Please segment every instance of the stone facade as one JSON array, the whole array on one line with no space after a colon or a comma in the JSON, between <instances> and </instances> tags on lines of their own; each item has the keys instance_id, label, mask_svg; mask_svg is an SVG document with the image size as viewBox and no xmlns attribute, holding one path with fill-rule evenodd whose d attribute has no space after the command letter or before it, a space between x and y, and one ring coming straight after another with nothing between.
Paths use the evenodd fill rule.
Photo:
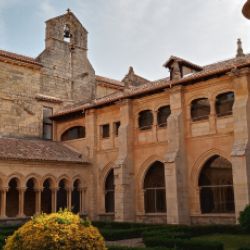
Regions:
<instances>
[{"instance_id":1,"label":"stone facade","mask_svg":"<svg viewBox=\"0 0 250 250\"><path fill-rule=\"evenodd\" d=\"M69 149L72 156L67 164L57 153L53 162L48 154L41 151L41 155L47 155L44 159L8 157L8 152L0 156L1 189L1 218L6 220L6 203L11 196L10 190L18 190L19 210L14 217L19 218L25 216L25 193L30 188L27 183L30 178L34 181L36 195L35 202L36 214L42 210L41 199L41 192L46 189L45 180L50 179L52 212L56 210L64 191L67 199L64 205L71 209L74 197L78 197L78 212L86 214L92 219L178 224L237 223L238 215L250 201L249 132L250 56L240 53L230 60L202 67L180 58L172 56L165 65L170 71L170 77L151 82L136 74L131 66L123 80L119 81L96 75L87 57L87 32L74 15L70 11L66 14L46 21L46 49L35 59L20 56L7 52L0 52L0 76L2 80L0 86L0 136L5 137L18 137L22 140L38 138L42 139L43 123L42 107L53 107L53 140L58 143L55 152L59 152L59 145ZM30 148L23 142L16 155L25 155ZM83 161L76 160L76 152ZM10 183L14 178L16 182L13 187ZM78 191L77 196L72 190Z\"/></svg>"}]
</instances>

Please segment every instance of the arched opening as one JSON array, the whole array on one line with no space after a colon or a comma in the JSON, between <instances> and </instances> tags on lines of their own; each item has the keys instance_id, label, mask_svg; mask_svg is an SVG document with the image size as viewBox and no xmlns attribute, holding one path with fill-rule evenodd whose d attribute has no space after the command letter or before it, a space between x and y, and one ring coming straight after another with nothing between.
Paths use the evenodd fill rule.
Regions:
<instances>
[{"instance_id":1,"label":"arched opening","mask_svg":"<svg viewBox=\"0 0 250 250\"><path fill-rule=\"evenodd\" d=\"M164 164L158 161L156 161L151 165L146 174L144 181L144 201L145 213L162 213L166 212L166 196L165 183Z\"/></svg>"},{"instance_id":2,"label":"arched opening","mask_svg":"<svg viewBox=\"0 0 250 250\"><path fill-rule=\"evenodd\" d=\"M86 136L85 127L81 126L77 126L70 128L63 133L61 137L61 140L64 141L72 140L76 139L85 138Z\"/></svg>"},{"instance_id":3,"label":"arched opening","mask_svg":"<svg viewBox=\"0 0 250 250\"><path fill-rule=\"evenodd\" d=\"M26 190L24 196L24 214L27 216L31 216L35 214L36 204L36 193L34 189L35 188L35 184L34 179L29 179L26 184Z\"/></svg>"},{"instance_id":4,"label":"arched opening","mask_svg":"<svg viewBox=\"0 0 250 250\"><path fill-rule=\"evenodd\" d=\"M169 104L168 106L164 106L159 108L157 114L157 121L158 127L163 127L167 126L167 120L171 113L171 110Z\"/></svg>"},{"instance_id":5,"label":"arched opening","mask_svg":"<svg viewBox=\"0 0 250 250\"><path fill-rule=\"evenodd\" d=\"M77 180L76 181L75 180L73 184L72 199L72 212L75 213L79 213L80 211L80 189L79 191L80 187L80 182L81 181Z\"/></svg>"},{"instance_id":6,"label":"arched opening","mask_svg":"<svg viewBox=\"0 0 250 250\"><path fill-rule=\"evenodd\" d=\"M201 172L199 177L200 199L200 205L202 213L234 213L235 209L234 198L233 182L232 169L232 164L226 159L220 156L216 155L208 160L204 165Z\"/></svg>"},{"instance_id":7,"label":"arched opening","mask_svg":"<svg viewBox=\"0 0 250 250\"><path fill-rule=\"evenodd\" d=\"M193 121L205 120L209 118L210 112L210 104L208 99L206 98L200 98L192 101L191 106L191 117Z\"/></svg>"},{"instance_id":8,"label":"arched opening","mask_svg":"<svg viewBox=\"0 0 250 250\"><path fill-rule=\"evenodd\" d=\"M219 94L216 98L216 112L217 116L222 116L231 115L232 113L233 106L234 102L234 92L227 92L225 93Z\"/></svg>"},{"instance_id":9,"label":"arched opening","mask_svg":"<svg viewBox=\"0 0 250 250\"><path fill-rule=\"evenodd\" d=\"M153 124L153 114L151 110L144 110L139 113L138 124L139 122L139 127L142 131L143 130L151 129Z\"/></svg>"},{"instance_id":10,"label":"arched opening","mask_svg":"<svg viewBox=\"0 0 250 250\"><path fill-rule=\"evenodd\" d=\"M43 184L43 190L41 194L41 211L48 214L52 212L52 195L51 186L52 181L50 179L46 179Z\"/></svg>"},{"instance_id":11,"label":"arched opening","mask_svg":"<svg viewBox=\"0 0 250 250\"><path fill-rule=\"evenodd\" d=\"M18 179L16 178L14 178L10 180L8 186L8 191L6 195L6 215L9 217L15 217L18 215L19 207L19 198L18 183Z\"/></svg>"},{"instance_id":12,"label":"arched opening","mask_svg":"<svg viewBox=\"0 0 250 250\"><path fill-rule=\"evenodd\" d=\"M66 180L64 179L59 182L59 188L57 192L57 210L58 212L61 208L63 210L67 208L67 195L66 184Z\"/></svg>"},{"instance_id":13,"label":"arched opening","mask_svg":"<svg viewBox=\"0 0 250 250\"><path fill-rule=\"evenodd\" d=\"M108 213L114 213L115 207L115 194L114 177L114 171L112 168L109 173L106 179L105 184L105 212Z\"/></svg>"}]
</instances>

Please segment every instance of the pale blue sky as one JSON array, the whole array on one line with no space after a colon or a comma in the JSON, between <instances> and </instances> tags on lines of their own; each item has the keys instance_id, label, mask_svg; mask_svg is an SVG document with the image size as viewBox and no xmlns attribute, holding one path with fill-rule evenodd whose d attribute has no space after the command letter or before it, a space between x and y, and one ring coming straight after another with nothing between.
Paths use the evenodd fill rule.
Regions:
<instances>
[{"instance_id":1,"label":"pale blue sky","mask_svg":"<svg viewBox=\"0 0 250 250\"><path fill-rule=\"evenodd\" d=\"M117 79L121 79L127 72L131 64L137 73L149 79L158 79L168 75L168 71L162 67L163 63L172 55L180 56L195 63L203 65L235 56L237 38L242 38L245 52L250 52L250 22L241 15L241 8L246 0L134 0L0 0L0 48L6 50L35 57L44 49L44 42L45 20L64 13L69 6L89 32L89 57L95 69L97 74Z\"/></svg>"}]
</instances>

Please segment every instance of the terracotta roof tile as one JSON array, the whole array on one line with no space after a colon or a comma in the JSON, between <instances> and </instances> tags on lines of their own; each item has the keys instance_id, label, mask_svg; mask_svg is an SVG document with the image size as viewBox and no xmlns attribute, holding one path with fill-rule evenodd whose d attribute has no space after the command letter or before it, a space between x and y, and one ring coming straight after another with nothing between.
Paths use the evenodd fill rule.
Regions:
<instances>
[{"instance_id":1,"label":"terracotta roof tile","mask_svg":"<svg viewBox=\"0 0 250 250\"><path fill-rule=\"evenodd\" d=\"M38 66L42 66L42 64L40 64L40 63L36 61L36 59L22 55L6 51L2 50L0 50L0 56L1 56L14 60L19 61L25 63L32 64Z\"/></svg>"},{"instance_id":2,"label":"terracotta roof tile","mask_svg":"<svg viewBox=\"0 0 250 250\"><path fill-rule=\"evenodd\" d=\"M120 81L105 77L96 75L96 80L98 84L103 84L103 83L110 86L112 88L119 89L123 90L125 87Z\"/></svg>"},{"instance_id":3,"label":"terracotta roof tile","mask_svg":"<svg viewBox=\"0 0 250 250\"><path fill-rule=\"evenodd\" d=\"M250 66L250 54L242 58L235 58L220 62L208 65L203 67L203 70L192 74L179 80L171 80L167 77L153 82L148 83L138 87L129 88L125 92L114 95L109 97L105 97L95 100L90 103L87 103L78 107L63 110L52 116L53 118L65 115L71 112L75 112L79 110L85 111L83 110L87 109L92 108L124 99L129 98L135 97L142 94L147 94L166 88L176 85L180 85L187 84L194 81L198 81L205 77L211 77L218 74L222 74L230 71L235 68L240 67Z\"/></svg>"},{"instance_id":4,"label":"terracotta roof tile","mask_svg":"<svg viewBox=\"0 0 250 250\"><path fill-rule=\"evenodd\" d=\"M70 149L59 142L48 141L35 139L28 139L6 138L0 138L0 159L24 160L43 161L53 161L64 162L79 163L83 163L83 162L87 163L86 159L83 159L82 155Z\"/></svg>"}]
</instances>

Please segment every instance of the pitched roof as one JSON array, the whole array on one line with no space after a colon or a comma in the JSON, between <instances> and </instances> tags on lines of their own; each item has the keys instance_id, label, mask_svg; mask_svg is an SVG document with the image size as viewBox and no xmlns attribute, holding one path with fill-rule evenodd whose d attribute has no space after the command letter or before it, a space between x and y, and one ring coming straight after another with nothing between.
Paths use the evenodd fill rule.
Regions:
<instances>
[{"instance_id":1,"label":"pitched roof","mask_svg":"<svg viewBox=\"0 0 250 250\"><path fill-rule=\"evenodd\" d=\"M6 51L2 50L0 50L0 57L5 57L3 58L10 59L16 61L23 62L21 63L29 64L41 67L43 65L38 62L38 60L37 62L35 58L29 57L22 55Z\"/></svg>"},{"instance_id":2,"label":"pitched roof","mask_svg":"<svg viewBox=\"0 0 250 250\"><path fill-rule=\"evenodd\" d=\"M96 76L96 80L98 85L103 85L107 86L111 88L122 90L126 87L120 82L120 81L105 77L97 75Z\"/></svg>"},{"instance_id":3,"label":"pitched roof","mask_svg":"<svg viewBox=\"0 0 250 250\"><path fill-rule=\"evenodd\" d=\"M193 83L198 81L227 73L234 69L244 67L250 67L250 53L244 57L231 59L204 66L202 70L182 78L178 80L170 80L169 78L165 78L145 84L141 86L127 89L125 92L110 96L94 100L90 103L86 103L77 107L75 106L68 109L65 109L59 112L52 116L52 118L55 118L66 115L72 112L83 111L87 109L93 108L104 105L113 103L113 102L128 98L132 98L140 95L151 94L166 88L170 88L175 85L183 85Z\"/></svg>"},{"instance_id":4,"label":"pitched roof","mask_svg":"<svg viewBox=\"0 0 250 250\"><path fill-rule=\"evenodd\" d=\"M22 160L41 161L55 161L59 162L80 163L87 163L87 160L83 158L83 156L79 153L70 149L59 142L48 141L36 139L30 139L8 138L0 138L0 159Z\"/></svg>"},{"instance_id":5,"label":"pitched roof","mask_svg":"<svg viewBox=\"0 0 250 250\"><path fill-rule=\"evenodd\" d=\"M179 57L173 56L171 56L168 60L163 66L168 67L172 64L172 62L176 61L184 65L192 68L193 69L197 70L201 70L204 68L200 66L184 59Z\"/></svg>"}]
</instances>

